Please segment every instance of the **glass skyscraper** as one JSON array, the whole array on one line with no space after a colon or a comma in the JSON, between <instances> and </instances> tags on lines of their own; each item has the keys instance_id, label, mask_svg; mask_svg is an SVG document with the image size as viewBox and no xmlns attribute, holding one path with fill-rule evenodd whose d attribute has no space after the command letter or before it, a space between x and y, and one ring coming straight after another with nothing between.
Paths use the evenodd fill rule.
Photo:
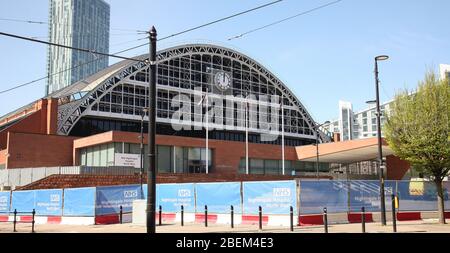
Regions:
<instances>
[{"instance_id":1,"label":"glass skyscraper","mask_svg":"<svg viewBox=\"0 0 450 253\"><path fill-rule=\"evenodd\" d=\"M109 52L110 5L102 0L49 0L49 41L53 43L61 44L74 47L83 48L105 53ZM46 87L46 95L60 89L68 86L107 67L109 58L89 53L53 46L49 46L48 51L48 62L47 66L48 74L48 81Z\"/></svg>"}]
</instances>

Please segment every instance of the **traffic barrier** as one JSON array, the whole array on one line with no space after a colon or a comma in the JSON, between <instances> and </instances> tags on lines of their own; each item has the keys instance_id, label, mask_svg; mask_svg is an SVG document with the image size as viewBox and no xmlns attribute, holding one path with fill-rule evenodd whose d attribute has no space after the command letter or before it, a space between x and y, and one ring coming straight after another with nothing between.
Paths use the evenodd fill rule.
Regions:
<instances>
[{"instance_id":1,"label":"traffic barrier","mask_svg":"<svg viewBox=\"0 0 450 253\"><path fill-rule=\"evenodd\" d=\"M299 222L298 222L300 226L310 226L319 225L323 225L323 219L322 215L318 214L313 214L311 215L299 215Z\"/></svg>"},{"instance_id":2,"label":"traffic barrier","mask_svg":"<svg viewBox=\"0 0 450 253\"><path fill-rule=\"evenodd\" d=\"M398 221L409 221L418 220L422 220L421 216L421 212L398 212L396 217Z\"/></svg>"},{"instance_id":3,"label":"traffic barrier","mask_svg":"<svg viewBox=\"0 0 450 253\"><path fill-rule=\"evenodd\" d=\"M348 223L361 223L362 221L362 217L364 217L365 222L373 222L373 217L372 213L366 213L364 207L361 208L364 208L364 214L360 213L348 213Z\"/></svg>"}]
</instances>

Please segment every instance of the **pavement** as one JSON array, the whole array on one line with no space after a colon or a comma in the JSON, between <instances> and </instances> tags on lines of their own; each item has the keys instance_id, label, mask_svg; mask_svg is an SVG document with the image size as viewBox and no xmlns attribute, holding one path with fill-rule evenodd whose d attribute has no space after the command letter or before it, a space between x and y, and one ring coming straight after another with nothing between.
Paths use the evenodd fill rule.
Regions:
<instances>
[{"instance_id":1,"label":"pavement","mask_svg":"<svg viewBox=\"0 0 450 253\"><path fill-rule=\"evenodd\" d=\"M294 232L290 232L289 227L263 227L262 231L259 230L257 225L237 225L233 229L228 225L222 225L212 224L205 228L203 224L189 223L182 227L180 224L168 224L156 227L156 233L324 233L324 226L298 226L294 227ZM35 224L35 233L146 233L145 225L126 223L128 224L98 225L72 225L50 224ZM438 224L438 221L434 219L429 220L397 222L397 233L450 233L450 224ZM362 233L362 227L359 222L354 224L334 224L328 226L328 233ZM387 226L382 226L378 223L366 223L366 233L393 233L392 223L388 221ZM31 233L31 224L18 223L17 226L17 233ZM13 233L13 223L0 223L0 233Z\"/></svg>"}]
</instances>

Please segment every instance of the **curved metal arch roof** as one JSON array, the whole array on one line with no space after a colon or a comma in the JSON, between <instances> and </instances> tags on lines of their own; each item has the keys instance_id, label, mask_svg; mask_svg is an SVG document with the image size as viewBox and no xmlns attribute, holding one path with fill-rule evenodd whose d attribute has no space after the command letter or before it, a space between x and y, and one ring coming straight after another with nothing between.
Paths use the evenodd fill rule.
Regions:
<instances>
[{"instance_id":1,"label":"curved metal arch roof","mask_svg":"<svg viewBox=\"0 0 450 253\"><path fill-rule=\"evenodd\" d=\"M63 105L60 106L58 118L58 133L67 135L78 120L82 117L89 107L93 105L101 96L110 90L123 79L149 66L142 62L148 58L148 54L144 54L134 58L142 61L137 61L127 60L119 62L91 76L68 87L64 88L49 95L49 97L54 97L59 98ZM261 73L277 87L280 91L292 104L296 106L311 129L315 126L315 122L300 101L288 87L264 66L246 55L229 48L210 44L186 44L165 49L157 52L157 62L167 61L171 59L193 54L207 54L225 56L240 62ZM324 141L328 141L329 137L320 132L320 138Z\"/></svg>"}]
</instances>

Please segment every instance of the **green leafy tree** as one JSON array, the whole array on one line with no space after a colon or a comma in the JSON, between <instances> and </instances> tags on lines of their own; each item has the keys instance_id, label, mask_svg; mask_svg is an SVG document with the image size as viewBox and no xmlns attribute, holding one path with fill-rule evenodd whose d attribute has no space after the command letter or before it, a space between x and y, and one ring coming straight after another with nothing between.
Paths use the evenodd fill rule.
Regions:
<instances>
[{"instance_id":1,"label":"green leafy tree","mask_svg":"<svg viewBox=\"0 0 450 253\"><path fill-rule=\"evenodd\" d=\"M411 165L425 176L430 178L436 184L439 218L440 223L445 224L444 209L444 194L442 182L444 178L448 175L450 168L450 86L449 79L441 80L432 72L428 72L423 81L419 82L417 92L413 93L406 91L397 94L393 102L391 112L387 117L387 121L384 127L384 132L386 140L397 156L404 160L408 161Z\"/></svg>"}]
</instances>

